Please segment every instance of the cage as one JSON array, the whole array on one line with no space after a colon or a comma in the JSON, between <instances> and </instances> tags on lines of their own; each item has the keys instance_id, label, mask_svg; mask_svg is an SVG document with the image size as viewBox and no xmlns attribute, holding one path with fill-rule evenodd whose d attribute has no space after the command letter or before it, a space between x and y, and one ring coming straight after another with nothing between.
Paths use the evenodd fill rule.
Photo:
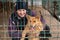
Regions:
<instances>
[{"instance_id":1,"label":"cage","mask_svg":"<svg viewBox=\"0 0 60 40\"><path fill-rule=\"evenodd\" d=\"M39 40L60 40L60 22L55 17L54 18L52 14L54 14L54 10L53 9L54 9L53 7L55 6L53 6L53 2L54 0L0 0L0 17L1 19L0 19L0 40L20 40L20 38L22 38L22 37L20 37L22 35L22 33L24 30L22 30L23 28L26 28L22 26L25 26L25 23L26 21L21 21L19 17L16 18L16 16L17 14L13 14L14 12L16 12L15 6L16 8L17 2L21 1L20 2L25 2L27 4L28 11L25 12L28 13L28 15L30 15L32 17L33 16L34 17L36 15L40 17L40 20L43 25L43 30L42 31L39 31L39 36L37 37L36 38L39 38ZM26 35L24 40L28 40L30 37L28 37L31 34L27 33L28 35ZM58 4L58 6L60 1L56 0ZM57 14L59 12L59 10L57 10ZM10 19L12 18L12 23ZM20 25L20 22L21 24L24 24L24 25ZM33 39L32 39L33 37L31 37L31 40L33 40ZM8 26L12 26L12 28ZM34 32L38 33L38 32L35 31ZM59 7L57 6L58 8L57 9L59 9ZM28 19L27 21L30 20ZM32 15L32 13L34 14ZM15 17L16 19L14 19ZM11 24L9 24L10 22ZM36 40L35 38L34 40ZM33 21L34 19L32 20ZM29 24L30 25L31 23ZM22 27L22 28L19 28ZM11 32L8 32L11 31ZM12 17L11 16L12 15ZM17 18L19 18L17 19ZM18 20L16 21L16 20ZM17 22L17 21L19 21ZM14 28L14 27L16 27ZM16 33L18 33L16 34ZM25 7L25 6L24 6ZM56 14L55 14L56 15ZM59 14L58 14L59 15ZM25 20L25 19L24 20ZM16 22L15 22L16 21ZM40 25L40 24L39 25ZM32 26L31 26L32 27ZM8 28L9 27L9 28ZM28 28L28 27L27 27ZM20 30L21 29L21 30ZM32 30L32 29L31 29Z\"/></svg>"}]
</instances>

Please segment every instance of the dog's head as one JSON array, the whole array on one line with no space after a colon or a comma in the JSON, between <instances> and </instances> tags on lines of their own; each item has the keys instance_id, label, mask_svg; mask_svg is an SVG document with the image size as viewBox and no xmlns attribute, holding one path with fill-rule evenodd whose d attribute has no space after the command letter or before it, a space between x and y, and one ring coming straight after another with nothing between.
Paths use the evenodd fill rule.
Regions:
<instances>
[{"instance_id":1,"label":"dog's head","mask_svg":"<svg viewBox=\"0 0 60 40\"><path fill-rule=\"evenodd\" d=\"M35 16L28 16L28 21L30 26L33 27L34 27L38 24L42 24L40 20L40 17L38 16L33 17Z\"/></svg>"},{"instance_id":2,"label":"dog's head","mask_svg":"<svg viewBox=\"0 0 60 40\"><path fill-rule=\"evenodd\" d=\"M34 29L42 31L40 30L43 30L43 25L41 21L40 20L40 16L27 16L28 20L28 24L29 28L34 28ZM31 30L32 30L33 29L31 29Z\"/></svg>"}]
</instances>

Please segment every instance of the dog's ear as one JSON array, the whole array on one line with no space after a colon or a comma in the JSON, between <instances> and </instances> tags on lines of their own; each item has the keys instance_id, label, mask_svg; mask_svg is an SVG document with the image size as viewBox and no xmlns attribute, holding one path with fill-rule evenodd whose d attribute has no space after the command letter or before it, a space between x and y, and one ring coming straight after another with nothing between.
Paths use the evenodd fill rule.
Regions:
<instances>
[{"instance_id":1,"label":"dog's ear","mask_svg":"<svg viewBox=\"0 0 60 40\"><path fill-rule=\"evenodd\" d=\"M37 16L34 18L41 19L39 18L41 17Z\"/></svg>"},{"instance_id":2,"label":"dog's ear","mask_svg":"<svg viewBox=\"0 0 60 40\"><path fill-rule=\"evenodd\" d=\"M31 16L30 15L26 15L27 19L30 19Z\"/></svg>"},{"instance_id":3,"label":"dog's ear","mask_svg":"<svg viewBox=\"0 0 60 40\"><path fill-rule=\"evenodd\" d=\"M36 16L35 18L39 21L40 21L40 16Z\"/></svg>"}]
</instances>

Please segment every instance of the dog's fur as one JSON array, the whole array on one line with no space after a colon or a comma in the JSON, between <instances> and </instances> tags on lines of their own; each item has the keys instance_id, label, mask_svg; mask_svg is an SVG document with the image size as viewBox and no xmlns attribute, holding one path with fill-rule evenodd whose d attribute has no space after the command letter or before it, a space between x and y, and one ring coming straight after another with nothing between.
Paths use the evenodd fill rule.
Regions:
<instances>
[{"instance_id":1,"label":"dog's fur","mask_svg":"<svg viewBox=\"0 0 60 40\"><path fill-rule=\"evenodd\" d=\"M40 31L44 30L43 29L43 25L41 21L40 22L40 17L36 16L37 17L32 17L28 15L27 17L28 19L28 23L25 28L23 32L22 31L22 36L21 40L24 40L24 38L28 32L28 35L29 33L28 38L30 40L39 40L39 37ZM32 29L33 28L35 29Z\"/></svg>"}]
</instances>

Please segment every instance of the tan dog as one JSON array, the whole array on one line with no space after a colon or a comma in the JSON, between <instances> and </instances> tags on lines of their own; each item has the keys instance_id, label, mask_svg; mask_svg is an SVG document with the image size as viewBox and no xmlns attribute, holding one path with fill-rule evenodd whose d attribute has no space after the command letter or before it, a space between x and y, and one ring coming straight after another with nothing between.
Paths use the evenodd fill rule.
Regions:
<instances>
[{"instance_id":1,"label":"tan dog","mask_svg":"<svg viewBox=\"0 0 60 40\"><path fill-rule=\"evenodd\" d=\"M43 25L41 21L40 22L40 17L36 16L36 17L27 16L28 20L28 23L25 28L23 32L22 31L22 36L21 40L25 40L24 39L27 33L29 34L28 37L29 40L39 40L39 37L40 31L44 30L43 29Z\"/></svg>"}]
</instances>

